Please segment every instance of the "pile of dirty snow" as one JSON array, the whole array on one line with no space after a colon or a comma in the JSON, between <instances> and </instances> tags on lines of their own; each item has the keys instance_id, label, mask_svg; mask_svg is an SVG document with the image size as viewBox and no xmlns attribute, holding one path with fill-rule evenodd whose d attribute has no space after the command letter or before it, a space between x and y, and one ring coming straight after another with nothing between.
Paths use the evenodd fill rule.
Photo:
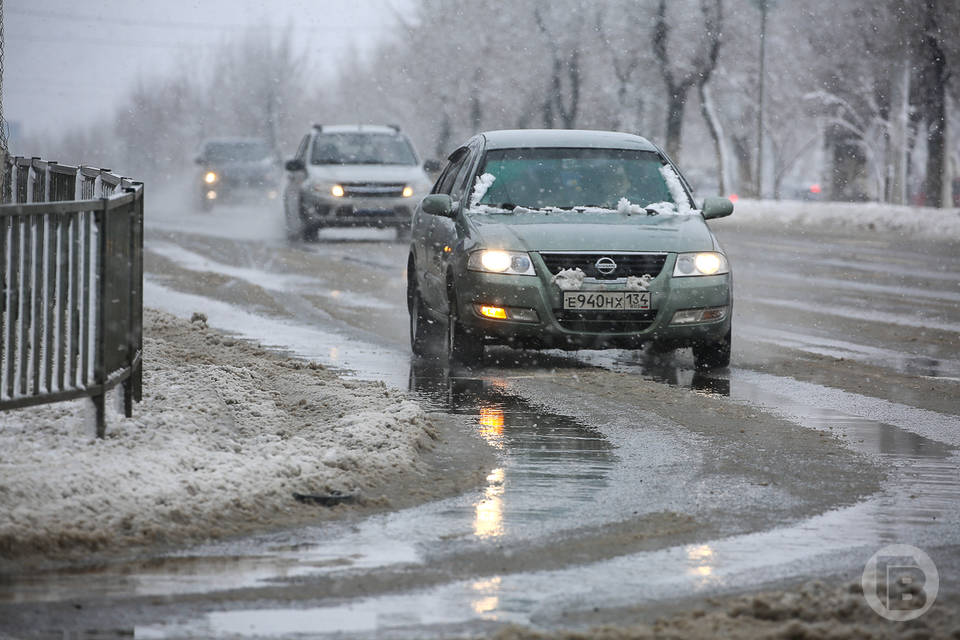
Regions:
<instances>
[{"instance_id":1,"label":"pile of dirty snow","mask_svg":"<svg viewBox=\"0 0 960 640\"><path fill-rule=\"evenodd\" d=\"M94 438L88 400L0 413L0 564L23 555L38 555L215 538L315 517L325 509L296 501L292 494L369 496L424 464L419 455L432 446L437 434L420 406L381 384L346 381L319 366L279 355L207 328L202 318L190 322L148 310L145 316L144 397L130 420L110 410L106 439Z\"/></svg>"},{"instance_id":2,"label":"pile of dirty snow","mask_svg":"<svg viewBox=\"0 0 960 640\"><path fill-rule=\"evenodd\" d=\"M799 228L808 228L820 230L835 228L859 231L892 233L905 236L945 240L960 240L960 209L940 209L891 205L876 203L856 203L750 200L740 199L735 206L735 212L729 220L737 225L776 228L794 232Z\"/></svg>"},{"instance_id":3,"label":"pile of dirty snow","mask_svg":"<svg viewBox=\"0 0 960 640\"><path fill-rule=\"evenodd\" d=\"M495 640L643 640L683 638L687 640L711 640L715 638L739 638L745 640L791 639L818 640L920 638L960 638L960 609L955 594L942 594L929 611L919 618L905 622L893 623L882 617L868 606L859 583L845 585L828 585L815 580L789 591L770 591L721 599L709 598L699 607L671 607L674 611L659 609L655 622L630 626L620 626L608 623L585 631L540 631L515 625L506 627L491 637ZM618 613L621 618L631 618L629 611L600 611L593 617L609 619Z\"/></svg>"}]
</instances>

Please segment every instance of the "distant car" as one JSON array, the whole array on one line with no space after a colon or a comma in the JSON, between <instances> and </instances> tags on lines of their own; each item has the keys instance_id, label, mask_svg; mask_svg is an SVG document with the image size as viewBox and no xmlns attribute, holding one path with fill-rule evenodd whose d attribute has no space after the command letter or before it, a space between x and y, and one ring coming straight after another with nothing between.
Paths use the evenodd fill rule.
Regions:
<instances>
[{"instance_id":1,"label":"distant car","mask_svg":"<svg viewBox=\"0 0 960 640\"><path fill-rule=\"evenodd\" d=\"M442 344L452 362L468 365L482 360L485 345L500 344L526 348L634 348L650 341L660 349L692 347L697 368L706 369L729 366L731 344L732 276L728 260L704 220L731 215L734 205L726 198L706 198L701 209L696 209L689 187L673 163L657 147L639 136L610 132L559 130L517 130L480 133L454 152L436 184L414 213L407 292L412 350L420 356L432 353L431 345Z\"/></svg>"},{"instance_id":2,"label":"distant car","mask_svg":"<svg viewBox=\"0 0 960 640\"><path fill-rule=\"evenodd\" d=\"M277 161L266 141L256 138L216 138L207 140L202 144L195 161L200 168L196 183L197 194L201 209L208 211L218 202L262 198L275 199L278 194L278 172Z\"/></svg>"},{"instance_id":3,"label":"distant car","mask_svg":"<svg viewBox=\"0 0 960 640\"><path fill-rule=\"evenodd\" d=\"M397 229L398 237L405 238L409 230L413 210L417 203L429 190L431 183L424 170L432 168L429 162L422 164L409 138L395 126L367 125L315 125L303 138L295 156L286 163L287 178L283 196L288 236L316 241L319 230L331 227L365 226Z\"/></svg>"}]
</instances>

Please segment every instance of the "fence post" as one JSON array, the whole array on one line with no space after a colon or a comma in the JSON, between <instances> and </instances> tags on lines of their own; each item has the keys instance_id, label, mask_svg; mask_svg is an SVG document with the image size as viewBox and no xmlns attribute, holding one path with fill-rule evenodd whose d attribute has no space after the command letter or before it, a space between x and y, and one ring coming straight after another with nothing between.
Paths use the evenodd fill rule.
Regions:
<instances>
[{"instance_id":1,"label":"fence post","mask_svg":"<svg viewBox=\"0 0 960 640\"><path fill-rule=\"evenodd\" d=\"M106 299L105 290L106 271L107 229L108 198L101 198L101 207L95 213L94 222L98 230L97 237L98 274L97 281L97 301L94 354L94 382L98 387L98 394L91 397L96 411L96 435L99 439L105 436L106 420L105 411L106 391L105 332L104 328Z\"/></svg>"}]
</instances>

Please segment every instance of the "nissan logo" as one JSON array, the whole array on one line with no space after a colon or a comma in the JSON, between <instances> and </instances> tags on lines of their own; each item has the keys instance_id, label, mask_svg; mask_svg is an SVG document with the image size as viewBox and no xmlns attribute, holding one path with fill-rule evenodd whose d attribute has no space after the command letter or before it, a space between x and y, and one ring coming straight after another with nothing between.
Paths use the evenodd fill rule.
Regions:
<instances>
[{"instance_id":1,"label":"nissan logo","mask_svg":"<svg viewBox=\"0 0 960 640\"><path fill-rule=\"evenodd\" d=\"M595 267L598 272L603 275L609 275L615 272L617 268L616 262L612 259L608 257L602 257L595 262Z\"/></svg>"}]
</instances>

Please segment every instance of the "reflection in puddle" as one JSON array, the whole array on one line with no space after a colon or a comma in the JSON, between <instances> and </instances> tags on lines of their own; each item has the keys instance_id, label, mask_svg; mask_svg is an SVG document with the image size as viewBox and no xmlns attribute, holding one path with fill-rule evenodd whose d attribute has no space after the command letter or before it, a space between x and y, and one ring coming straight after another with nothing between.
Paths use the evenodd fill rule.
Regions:
<instances>
[{"instance_id":1,"label":"reflection in puddle","mask_svg":"<svg viewBox=\"0 0 960 640\"><path fill-rule=\"evenodd\" d=\"M499 599L498 594L502 580L500 576L495 576L489 579L474 582L471 586L472 590L477 593L477 598L472 603L472 608L475 614L484 619L496 621L497 617L495 613L499 604Z\"/></svg>"},{"instance_id":2,"label":"reflection in puddle","mask_svg":"<svg viewBox=\"0 0 960 640\"><path fill-rule=\"evenodd\" d=\"M487 477L488 485L484 492L484 496L476 505L476 515L474 525L474 533L477 537L486 538L499 536L503 534L503 516L504 468L496 468Z\"/></svg>"},{"instance_id":3,"label":"reflection in puddle","mask_svg":"<svg viewBox=\"0 0 960 640\"><path fill-rule=\"evenodd\" d=\"M612 444L597 430L567 416L552 413L509 392L509 382L501 376L486 376L484 371L475 372L473 378L454 375L439 361L414 357L410 370L410 390L418 394L425 404L452 414L468 417L484 440L499 450L504 463L487 475L485 488L472 505L472 533L481 540L499 538L545 521L563 525L571 514L580 510L608 485L608 475L617 461ZM546 486L551 491L548 511L545 506L542 496Z\"/></svg>"}]
</instances>

